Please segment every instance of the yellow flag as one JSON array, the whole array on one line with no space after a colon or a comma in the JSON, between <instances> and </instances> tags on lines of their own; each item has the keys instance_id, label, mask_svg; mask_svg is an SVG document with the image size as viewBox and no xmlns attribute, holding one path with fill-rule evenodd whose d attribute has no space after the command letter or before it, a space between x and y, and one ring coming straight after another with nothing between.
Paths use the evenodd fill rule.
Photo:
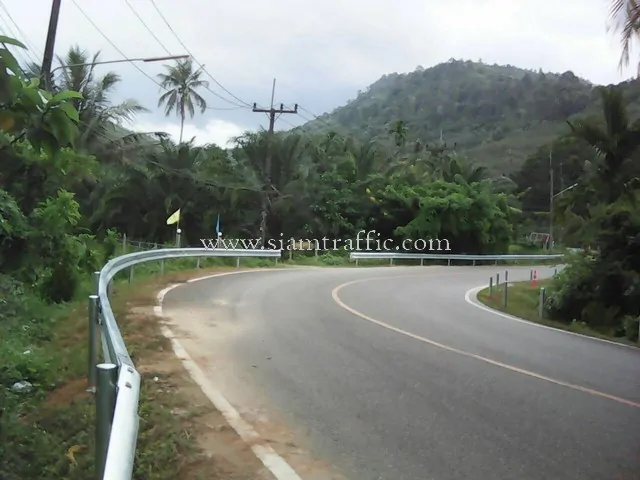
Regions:
<instances>
[{"instance_id":1,"label":"yellow flag","mask_svg":"<svg viewBox=\"0 0 640 480\"><path fill-rule=\"evenodd\" d=\"M179 222L180 218L180 209L179 209L175 212L167 219L166 224L169 225Z\"/></svg>"}]
</instances>

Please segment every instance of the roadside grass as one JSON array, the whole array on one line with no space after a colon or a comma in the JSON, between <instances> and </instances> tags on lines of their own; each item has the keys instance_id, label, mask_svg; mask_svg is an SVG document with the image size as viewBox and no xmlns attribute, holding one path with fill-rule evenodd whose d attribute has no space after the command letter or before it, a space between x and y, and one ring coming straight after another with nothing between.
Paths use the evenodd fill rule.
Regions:
<instances>
[{"instance_id":1,"label":"roadside grass","mask_svg":"<svg viewBox=\"0 0 640 480\"><path fill-rule=\"evenodd\" d=\"M50 479L82 480L94 477L95 428L95 406L93 396L86 391L88 331L87 306L93 280L89 278L79 287L78 300L60 305L48 305L36 296L23 291L10 277L0 276L0 420L0 476L1 480ZM200 269L195 269L195 258L165 261L164 275L158 275L159 266L151 264L137 266L131 286L126 272L120 273L114 285L112 306L133 359L143 375L140 410L141 417L134 479L147 480L254 478L253 470L261 468L256 459L248 454L233 464L229 464L228 453L204 452L197 433L203 428L202 415L210 417L204 428L219 427L222 435L232 435L222 417L211 411L210 403L185 373L166 340L160 333L151 306L155 303L155 292L167 284L184 282L186 278L237 269L233 261L218 259L202 259ZM30 391L15 392L12 387L18 382L30 382ZM260 267L266 262L246 258L246 268ZM138 310L143 303L146 311ZM271 260L266 266L274 267ZM194 403L198 395L203 397Z\"/></svg>"},{"instance_id":2,"label":"roadside grass","mask_svg":"<svg viewBox=\"0 0 640 480\"><path fill-rule=\"evenodd\" d=\"M478 292L477 298L482 304L493 309L536 323L562 330L633 346L637 346L637 344L623 337L615 336L610 332L597 331L577 321L560 321L547 318L540 318L539 313L540 287L549 288L553 279L545 279L537 282L538 286L532 286L530 281L509 283L507 295L507 307L504 306L504 283L498 286L494 286L490 296L488 287ZM548 315L545 310L544 315Z\"/></svg>"}]
</instances>

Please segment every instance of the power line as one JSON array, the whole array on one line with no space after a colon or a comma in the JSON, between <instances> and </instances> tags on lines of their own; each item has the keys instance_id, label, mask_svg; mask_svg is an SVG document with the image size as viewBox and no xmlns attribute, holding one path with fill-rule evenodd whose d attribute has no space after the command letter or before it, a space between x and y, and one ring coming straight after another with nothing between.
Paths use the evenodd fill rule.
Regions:
<instances>
[{"instance_id":1,"label":"power line","mask_svg":"<svg viewBox=\"0 0 640 480\"><path fill-rule=\"evenodd\" d=\"M245 106L251 109L251 105L236 96L227 89L204 68L204 65L199 62L184 43L171 26L159 8L154 0L150 0L155 9L174 36L189 55L193 58L196 64L225 92ZM207 87L208 91L224 101L233 105L241 106L223 97Z\"/></svg>"},{"instance_id":2,"label":"power line","mask_svg":"<svg viewBox=\"0 0 640 480\"><path fill-rule=\"evenodd\" d=\"M71 0L78 9L87 20L103 37L124 59L129 61L132 65L144 75L161 88L166 90L164 87L133 62L111 41L108 37L91 19L82 9L75 0Z\"/></svg>"},{"instance_id":3,"label":"power line","mask_svg":"<svg viewBox=\"0 0 640 480\"><path fill-rule=\"evenodd\" d=\"M11 53L20 61L18 62L27 65L31 61L33 61L33 57L29 56L28 49L25 53L25 50L19 47L12 46L15 50ZM7 31L9 36L13 38L18 39L18 35L16 35L8 24L0 17L0 23L2 23L3 29ZM3 43L2 45L11 52L11 49L9 45ZM20 67L25 74L21 64Z\"/></svg>"},{"instance_id":4,"label":"power line","mask_svg":"<svg viewBox=\"0 0 640 480\"><path fill-rule=\"evenodd\" d=\"M161 47L169 55L173 55L172 53L155 34L151 28L147 24L137 12L131 4L129 0L125 0L125 2L138 19ZM248 108L244 106L239 105L229 108L223 108L207 107L207 109L212 110L234 110ZM207 86L203 85L204 88L218 97L226 101L228 101L221 97L216 93L211 91ZM190 52L186 51L190 54ZM231 104L235 105L234 103Z\"/></svg>"},{"instance_id":5,"label":"power line","mask_svg":"<svg viewBox=\"0 0 640 480\"><path fill-rule=\"evenodd\" d=\"M22 36L24 42L32 51L35 56L38 50L30 40L26 34L22 31L17 23L13 18L10 12L3 2L0 0L0 7L5 13L7 17L15 27L17 32ZM29 54L29 50L27 50L27 55L29 55L31 60L34 60ZM37 60L34 62L37 63Z\"/></svg>"},{"instance_id":6,"label":"power line","mask_svg":"<svg viewBox=\"0 0 640 480\"><path fill-rule=\"evenodd\" d=\"M245 109L248 108L243 106L229 107L208 107L207 105L206 109L208 110L223 111L232 111L241 109Z\"/></svg>"},{"instance_id":7,"label":"power line","mask_svg":"<svg viewBox=\"0 0 640 480\"><path fill-rule=\"evenodd\" d=\"M131 4L129 0L124 0L129 8L143 25L161 47L169 56L173 55L155 34L152 29L151 29L137 12Z\"/></svg>"}]
</instances>

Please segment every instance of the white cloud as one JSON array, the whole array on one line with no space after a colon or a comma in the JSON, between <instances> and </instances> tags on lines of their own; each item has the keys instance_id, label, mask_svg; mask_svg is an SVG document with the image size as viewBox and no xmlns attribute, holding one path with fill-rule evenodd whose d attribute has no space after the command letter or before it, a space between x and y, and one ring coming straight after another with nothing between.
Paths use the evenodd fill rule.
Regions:
<instances>
[{"instance_id":1,"label":"white cloud","mask_svg":"<svg viewBox=\"0 0 640 480\"><path fill-rule=\"evenodd\" d=\"M245 0L234 2L204 2L200 0L154 0L188 48L216 79L249 104L265 104L269 101L272 78L278 79L275 102L290 105L297 102L317 114L338 107L385 73L412 71L418 64L427 68L450 58L467 59L559 72L570 70L596 83L616 83L635 74L634 64L620 73L617 68L620 52L617 38L606 30L609 0L539 0L535 3L516 0L459 0L447 2L440 0L326 0L319 2ZM75 0L118 48L130 58L160 56L167 54L122 0ZM92 53L100 49L105 61L123 57L86 19L71 1L62 4L55 51L62 54L75 42ZM158 86L131 65L114 64L107 67L122 74L123 81L117 92L117 98L135 97L154 111L157 122L164 122L163 113L157 108ZM36 49L35 59L41 58L48 22L49 8L33 9L25 0L3 0L4 4ZM130 0L137 12L172 54L187 53L148 1ZM216 120L255 127L264 124L264 116L253 114L250 107L236 111L216 112ZM211 88L230 101L224 101L206 91L202 93L212 107L223 108L237 102L211 81ZM214 122L204 115L193 120L204 131L215 131ZM161 64L143 63L139 67L152 77L162 69Z\"/></svg>"},{"instance_id":2,"label":"white cloud","mask_svg":"<svg viewBox=\"0 0 640 480\"><path fill-rule=\"evenodd\" d=\"M246 129L236 124L222 120L214 119L209 121L203 128L201 128L191 123L185 123L183 134L183 141L188 141L195 137L194 143L197 145L215 144L223 148L231 146L231 140L236 137L244 133ZM168 133L175 142L179 142L180 132L180 125L175 123L168 122L162 123L157 123L150 120L134 122L130 128L137 132L163 132Z\"/></svg>"}]
</instances>

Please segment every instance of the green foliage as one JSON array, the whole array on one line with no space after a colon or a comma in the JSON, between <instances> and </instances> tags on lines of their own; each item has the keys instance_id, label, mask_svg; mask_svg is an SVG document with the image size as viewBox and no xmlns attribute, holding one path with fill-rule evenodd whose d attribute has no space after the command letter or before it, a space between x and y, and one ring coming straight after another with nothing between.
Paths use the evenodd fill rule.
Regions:
<instances>
[{"instance_id":1,"label":"green foliage","mask_svg":"<svg viewBox=\"0 0 640 480\"><path fill-rule=\"evenodd\" d=\"M617 89L602 90L604 126L589 120L580 120L573 123L573 136L591 146L597 155L590 166L578 180L580 187L573 189L579 193L568 192L564 208L575 218L580 218L587 237L598 249L597 255L592 258L583 258L573 262L556 281L549 299L549 308L552 315L558 318L577 319L592 327L607 330L618 336L634 336L630 330L635 319L640 316L640 192L635 175L640 174L637 152L640 147L640 123L631 123L622 96Z\"/></svg>"},{"instance_id":2,"label":"green foliage","mask_svg":"<svg viewBox=\"0 0 640 480\"><path fill-rule=\"evenodd\" d=\"M19 139L26 139L36 152L44 151L51 155L61 147L72 145L78 133L78 113L68 100L82 97L78 92L69 91L54 95L38 88L38 79L28 80L22 76L22 70L12 53L5 48L0 48L0 104L2 108L0 112L0 127L5 134L0 137L0 151L8 148ZM20 42L8 42L20 48L26 48Z\"/></svg>"},{"instance_id":3,"label":"green foliage","mask_svg":"<svg viewBox=\"0 0 640 480\"><path fill-rule=\"evenodd\" d=\"M567 131L566 119L578 114L592 113L599 98L592 84L567 71L561 75L525 70L511 66L502 66L450 59L450 61L427 69L418 68L413 72L405 74L393 73L382 77L346 105L304 126L308 131L325 131L329 129L348 132L368 138L385 138L391 146L412 145L417 141L435 145L443 137L449 145L455 144L458 151L499 173L510 173L519 168L527 157L541 145L550 142L558 135ZM635 93L640 90L631 82L624 87Z\"/></svg>"},{"instance_id":4,"label":"green foliage","mask_svg":"<svg viewBox=\"0 0 640 480\"><path fill-rule=\"evenodd\" d=\"M53 454L58 445L87 443L81 427L73 424L74 409L62 413L51 425L21 423L62 372L84 367L82 346L72 346L68 356L54 355L45 343L56 336L59 318L42 312L77 296L93 272L119 252L120 236L157 244L173 243L174 227L167 227L166 218L180 207L183 243L200 247L200 239L214 237L218 215L226 238L355 238L359 230L375 230L382 239L447 239L452 252L503 253L527 225L548 225L548 219L530 213L544 210L549 201L548 151L553 150L554 193L575 183L582 185L561 195L552 214L569 238L595 246L598 256L577 260L553 282L548 308L554 317L567 323L574 319L631 339L640 313L638 183L638 124L630 121L640 100L640 88L625 84L629 99L608 90L599 92L572 74L548 75L507 67L452 61L425 71L384 77L352 103L304 129L286 133L248 132L236 139L233 149L172 142L162 133L135 134L120 124L145 109L132 100L114 105L108 100L121 79L111 72L97 79L92 65L62 69L55 79L55 95L40 90L37 80L27 78L8 49L0 49L0 147L3 163L0 172L0 270L12 276L0 276L0 338L9 340L0 352L0 387L25 378L37 386L34 394L23 398L0 388L4 410L0 446L0 478L74 478L67 465ZM163 80L172 90L160 102L181 118L207 106L195 91L206 84L187 62L168 68ZM293 252L293 261L318 266L346 265L346 252ZM98 60L75 46L61 62L69 66ZM21 457L14 444L34 458L16 474L11 469ZM326 122L362 134L348 135L324 129ZM599 100L604 116L573 118L576 113L592 114ZM74 411L88 421L87 405L77 404ZM510 177L494 175L516 169L528 157L521 170ZM157 457L143 458L144 469ZM570 132L570 137L555 138L559 132ZM6 37L6 45L22 46ZM252 267L272 261L254 261ZM139 271L153 273L150 265ZM210 264L227 265L223 259Z\"/></svg>"}]
</instances>

